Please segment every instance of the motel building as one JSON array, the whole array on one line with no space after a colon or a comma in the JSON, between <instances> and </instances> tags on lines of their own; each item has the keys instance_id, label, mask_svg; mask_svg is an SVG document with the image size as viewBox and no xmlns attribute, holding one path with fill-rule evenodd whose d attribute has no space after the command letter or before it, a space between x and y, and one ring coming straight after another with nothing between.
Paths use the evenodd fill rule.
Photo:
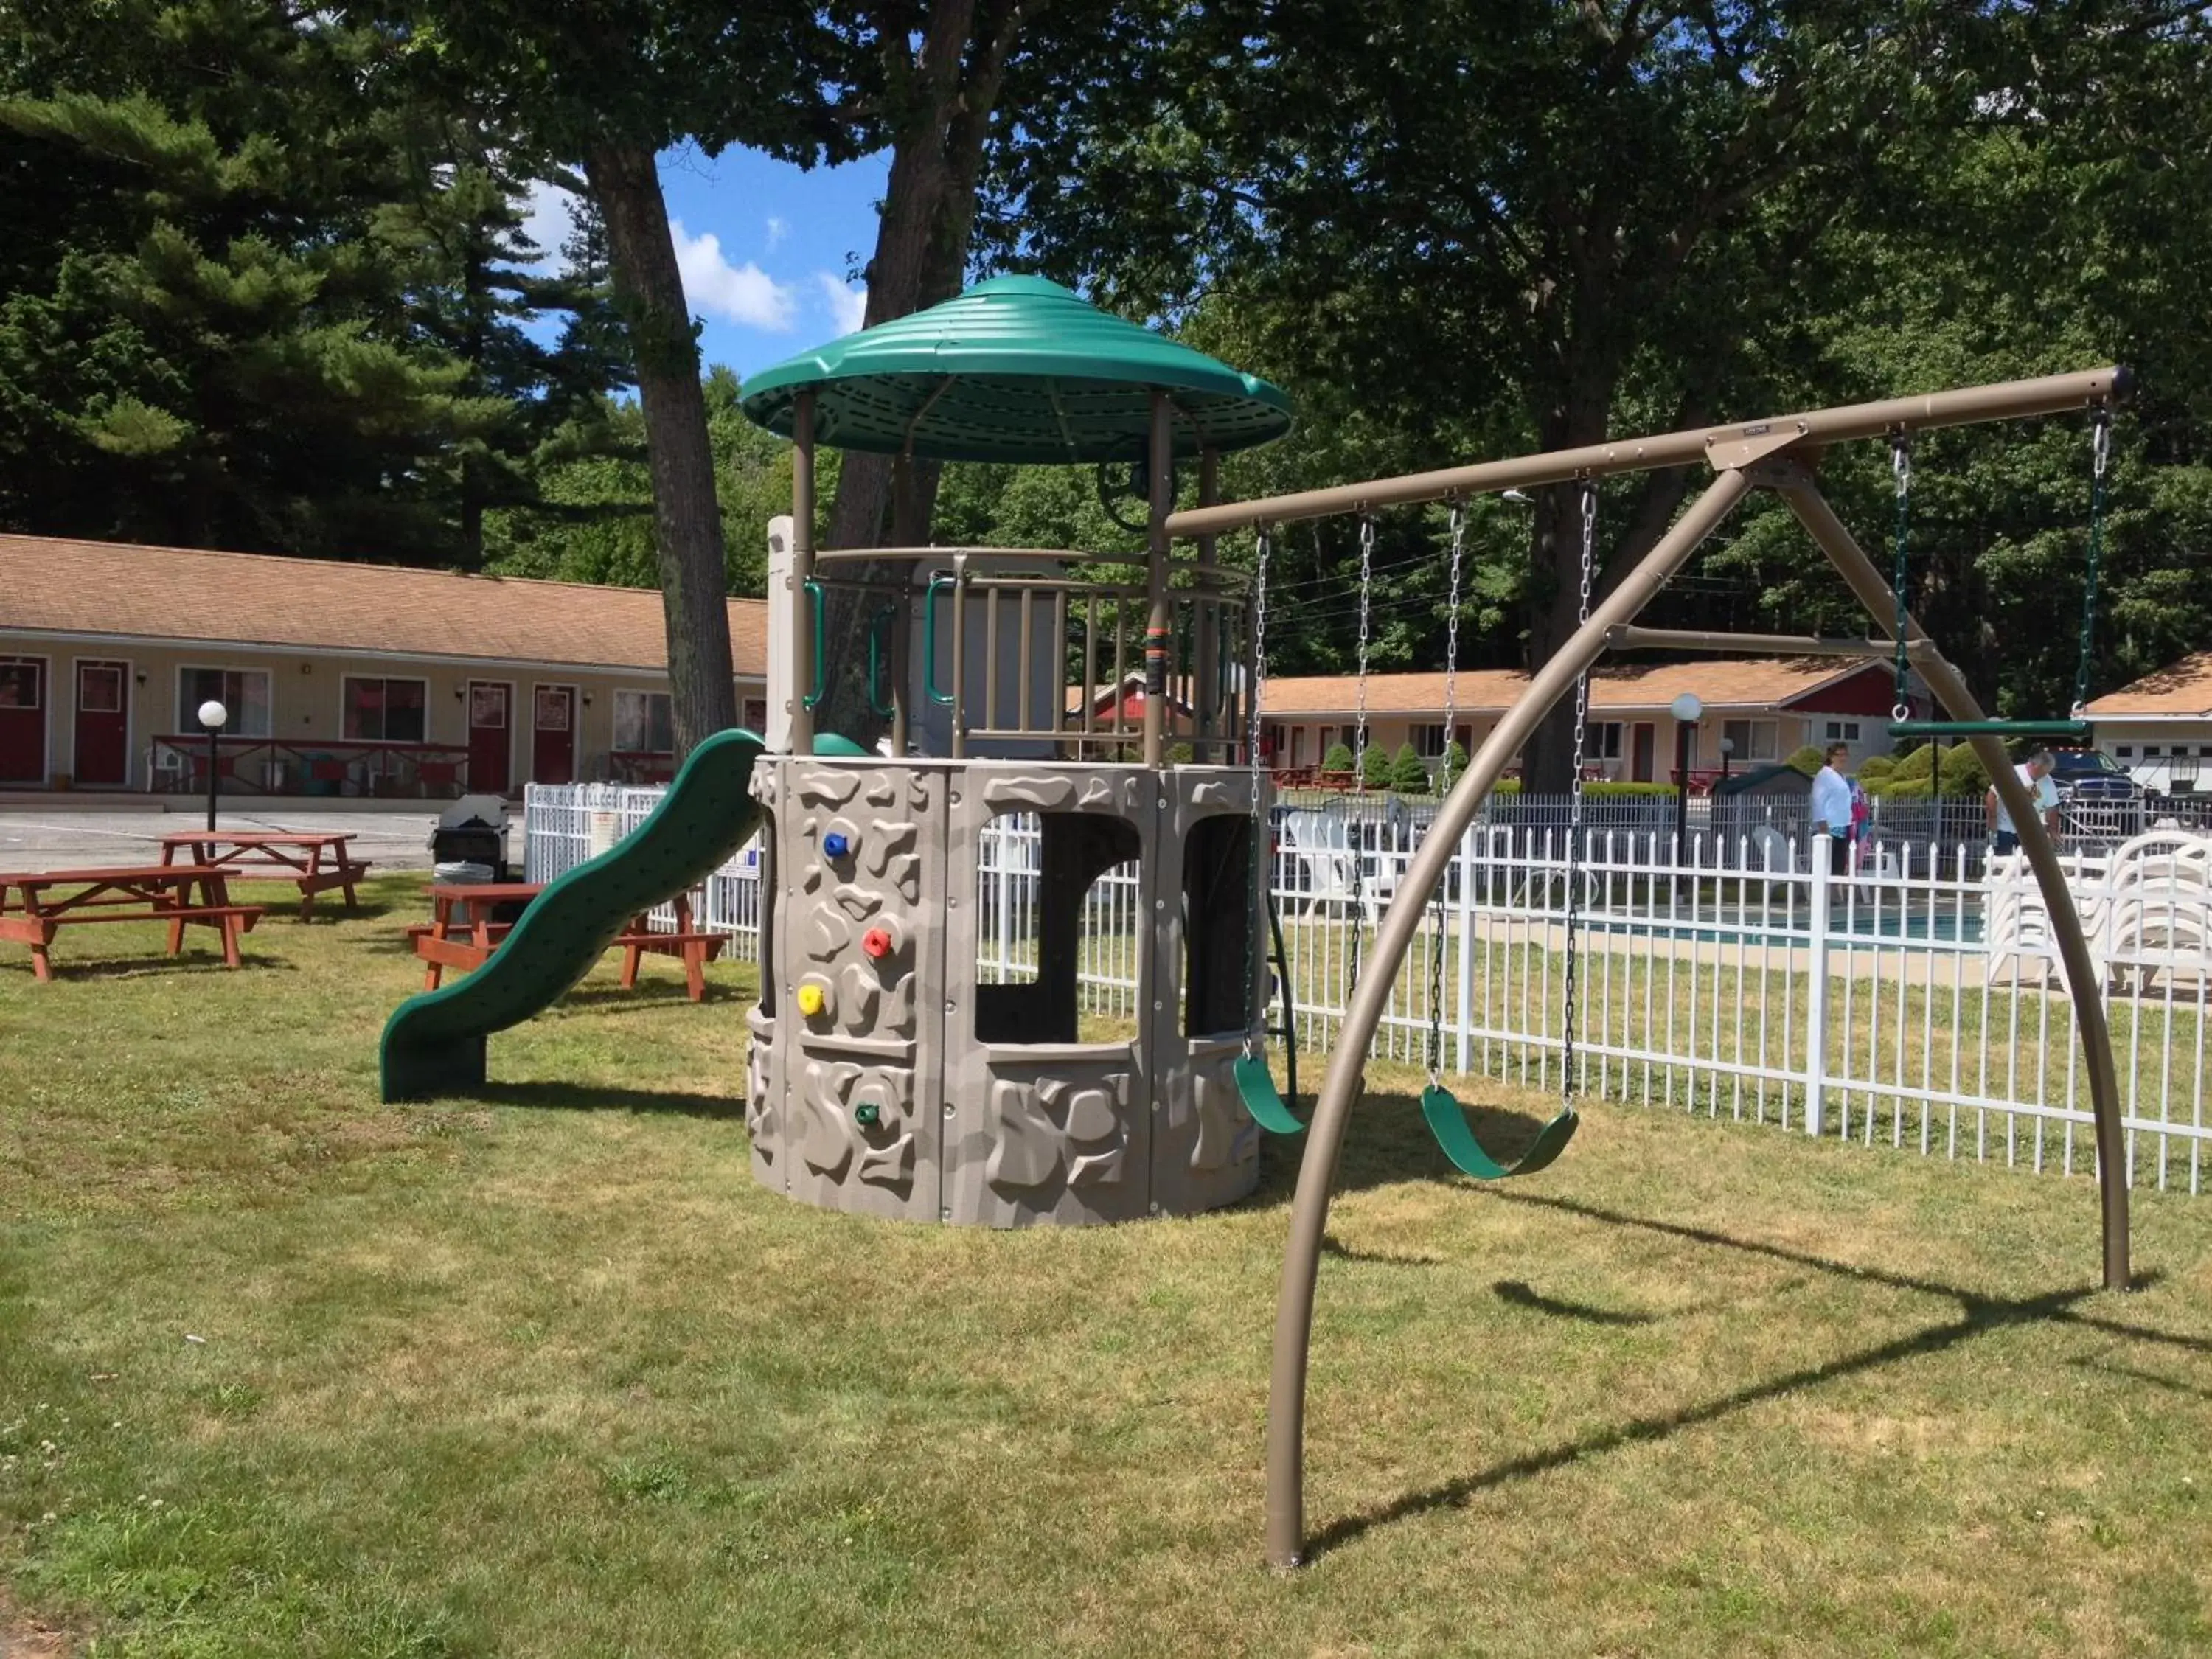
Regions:
<instances>
[{"instance_id":1,"label":"motel building","mask_svg":"<svg viewBox=\"0 0 2212 1659\"><path fill-rule=\"evenodd\" d=\"M1806 659L1706 659L1686 663L1609 665L1593 671L1584 775L1618 781L1674 782L1680 729L1673 708L1685 692L1698 698L1700 713L1689 726L1688 782L1694 792L1708 788L1723 772L1784 760L1803 746L1844 743L1856 760L1891 751L1887 731L1896 698L1890 666ZM1359 703L1358 681L1348 677L1268 678L1262 696L1265 738L1279 784L1310 780L1332 744L1353 743ZM1370 751L1391 757L1408 740L1434 769L1446 750L1444 675L1424 672L1370 675L1365 700ZM1456 681L1456 738L1471 755L1528 684L1521 671L1461 671ZM1915 708L1925 704L1915 682Z\"/></svg>"},{"instance_id":2,"label":"motel building","mask_svg":"<svg viewBox=\"0 0 2212 1659\"><path fill-rule=\"evenodd\" d=\"M360 800L445 799L471 792L519 796L526 781L665 781L673 761L662 599L659 592L453 574L357 563L0 534L0 796L205 794L209 744L196 712L211 698L229 710L216 761L223 795ZM742 720L757 729L764 722L765 605L732 599L727 605Z\"/></svg>"},{"instance_id":3,"label":"motel building","mask_svg":"<svg viewBox=\"0 0 2212 1659\"><path fill-rule=\"evenodd\" d=\"M2212 651L2198 652L2088 703L2085 713L2093 724L2096 745L2149 790L2171 796L2212 793Z\"/></svg>"}]
</instances>

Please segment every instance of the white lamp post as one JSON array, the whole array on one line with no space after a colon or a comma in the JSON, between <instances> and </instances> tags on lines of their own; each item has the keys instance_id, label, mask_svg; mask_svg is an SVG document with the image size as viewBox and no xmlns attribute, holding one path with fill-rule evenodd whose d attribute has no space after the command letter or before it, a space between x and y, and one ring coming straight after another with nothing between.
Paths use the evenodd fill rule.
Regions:
<instances>
[{"instance_id":1,"label":"white lamp post","mask_svg":"<svg viewBox=\"0 0 2212 1659\"><path fill-rule=\"evenodd\" d=\"M197 715L208 734L208 787L207 830L211 834L216 830L219 766L219 735L228 719L228 710L219 700L210 699L201 703Z\"/></svg>"},{"instance_id":2,"label":"white lamp post","mask_svg":"<svg viewBox=\"0 0 2212 1659\"><path fill-rule=\"evenodd\" d=\"M1684 691L1673 700L1668 709L1676 723L1675 769L1677 795L1675 836L1677 863L1686 861L1687 850L1687 804L1689 791L1689 751L1692 735L1703 713L1702 701L1692 692Z\"/></svg>"}]
</instances>

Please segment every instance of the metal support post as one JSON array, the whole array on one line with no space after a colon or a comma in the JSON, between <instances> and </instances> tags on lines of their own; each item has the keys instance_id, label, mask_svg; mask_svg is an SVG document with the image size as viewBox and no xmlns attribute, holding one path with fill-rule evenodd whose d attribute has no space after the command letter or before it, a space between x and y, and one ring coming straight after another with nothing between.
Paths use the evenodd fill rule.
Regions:
<instances>
[{"instance_id":1,"label":"metal support post","mask_svg":"<svg viewBox=\"0 0 2212 1659\"><path fill-rule=\"evenodd\" d=\"M1364 1063L1401 965L1454 851L1496 780L1545 716L1602 652L1607 629L1632 619L1721 522L1750 487L1741 471L1723 471L1555 654L1537 670L1528 688L1489 734L1443 803L1382 918L1373 955L1356 982L1309 1129L1291 1211L1274 1333L1267 1445L1266 1548L1269 1562L1282 1568L1299 1565L1304 1549L1303 1420L1314 1294L1334 1169L1349 1116L1361 1091Z\"/></svg>"}]
</instances>

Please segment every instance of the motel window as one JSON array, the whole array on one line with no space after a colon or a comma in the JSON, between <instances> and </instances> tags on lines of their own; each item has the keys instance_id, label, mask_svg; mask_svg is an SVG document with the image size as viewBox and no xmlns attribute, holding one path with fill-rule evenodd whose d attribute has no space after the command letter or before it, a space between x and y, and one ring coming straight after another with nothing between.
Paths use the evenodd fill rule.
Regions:
<instances>
[{"instance_id":1,"label":"motel window","mask_svg":"<svg viewBox=\"0 0 2212 1659\"><path fill-rule=\"evenodd\" d=\"M1748 720L1725 721L1723 734L1732 744L1732 758L1737 761L1771 761L1779 758L1779 729L1778 721ZM1857 723L1831 722L1831 736L1837 741L1848 740L1834 737L1834 727L1839 725Z\"/></svg>"},{"instance_id":2,"label":"motel window","mask_svg":"<svg viewBox=\"0 0 2212 1659\"><path fill-rule=\"evenodd\" d=\"M768 718L768 705L763 698L748 698L743 702L740 725L757 734L764 734Z\"/></svg>"},{"instance_id":3,"label":"motel window","mask_svg":"<svg viewBox=\"0 0 2212 1659\"><path fill-rule=\"evenodd\" d=\"M2132 745L2123 744L2117 747L2116 753L2118 758L2124 760L2131 758L2133 755L2133 749Z\"/></svg>"},{"instance_id":4,"label":"motel window","mask_svg":"<svg viewBox=\"0 0 2212 1659\"><path fill-rule=\"evenodd\" d=\"M1440 758L1445 753L1445 725L1439 723L1414 723L1411 728L1411 739L1419 756L1425 759Z\"/></svg>"},{"instance_id":5,"label":"motel window","mask_svg":"<svg viewBox=\"0 0 2212 1659\"><path fill-rule=\"evenodd\" d=\"M195 667L181 668L175 732L197 735L202 732L197 711L207 700L221 701L229 715L223 731L228 734L264 738L270 734L270 678L266 672Z\"/></svg>"},{"instance_id":6,"label":"motel window","mask_svg":"<svg viewBox=\"0 0 2212 1659\"><path fill-rule=\"evenodd\" d=\"M343 738L353 740L422 743L427 738L427 681L414 679L346 677L343 682Z\"/></svg>"},{"instance_id":7,"label":"motel window","mask_svg":"<svg viewBox=\"0 0 2212 1659\"><path fill-rule=\"evenodd\" d=\"M2146 744L2143 749L2143 756L2145 759L2155 759L2162 755L2162 746L2156 744Z\"/></svg>"},{"instance_id":8,"label":"motel window","mask_svg":"<svg viewBox=\"0 0 2212 1659\"><path fill-rule=\"evenodd\" d=\"M43 708L44 660L40 659L0 658L0 708L33 710Z\"/></svg>"},{"instance_id":9,"label":"motel window","mask_svg":"<svg viewBox=\"0 0 2212 1659\"><path fill-rule=\"evenodd\" d=\"M669 754L674 751L672 700L667 693L617 690L614 694L614 750L625 753Z\"/></svg>"},{"instance_id":10,"label":"motel window","mask_svg":"<svg viewBox=\"0 0 2212 1659\"><path fill-rule=\"evenodd\" d=\"M1585 758L1590 760L1619 760L1622 754L1623 723L1619 721L1593 722L1589 727L1585 743Z\"/></svg>"},{"instance_id":11,"label":"motel window","mask_svg":"<svg viewBox=\"0 0 2212 1659\"><path fill-rule=\"evenodd\" d=\"M1861 737L1861 722L1855 720L1832 720L1825 722L1825 739L1830 742L1857 743Z\"/></svg>"}]
</instances>

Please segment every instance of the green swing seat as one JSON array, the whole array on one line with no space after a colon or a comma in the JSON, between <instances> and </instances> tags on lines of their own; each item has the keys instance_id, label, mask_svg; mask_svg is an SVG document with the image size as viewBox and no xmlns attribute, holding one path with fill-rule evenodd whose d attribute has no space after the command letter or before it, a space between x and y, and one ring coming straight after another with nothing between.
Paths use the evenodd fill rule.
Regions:
<instances>
[{"instance_id":1,"label":"green swing seat","mask_svg":"<svg viewBox=\"0 0 2212 1659\"><path fill-rule=\"evenodd\" d=\"M1441 1150L1460 1171L1477 1180L1494 1180L1535 1173L1553 1164L1572 1139L1579 1123L1579 1117L1571 1103L1546 1123L1518 1158L1503 1163L1491 1155L1479 1142L1458 1099L1439 1084L1431 1084L1422 1092L1421 1112Z\"/></svg>"},{"instance_id":2,"label":"green swing seat","mask_svg":"<svg viewBox=\"0 0 2212 1659\"><path fill-rule=\"evenodd\" d=\"M1231 1067L1236 1085L1247 1109L1261 1127L1273 1133L1286 1135L1300 1133L1306 1126L1291 1111L1275 1087L1267 1061L1261 1056L1249 1054L1240 1057Z\"/></svg>"}]
</instances>

